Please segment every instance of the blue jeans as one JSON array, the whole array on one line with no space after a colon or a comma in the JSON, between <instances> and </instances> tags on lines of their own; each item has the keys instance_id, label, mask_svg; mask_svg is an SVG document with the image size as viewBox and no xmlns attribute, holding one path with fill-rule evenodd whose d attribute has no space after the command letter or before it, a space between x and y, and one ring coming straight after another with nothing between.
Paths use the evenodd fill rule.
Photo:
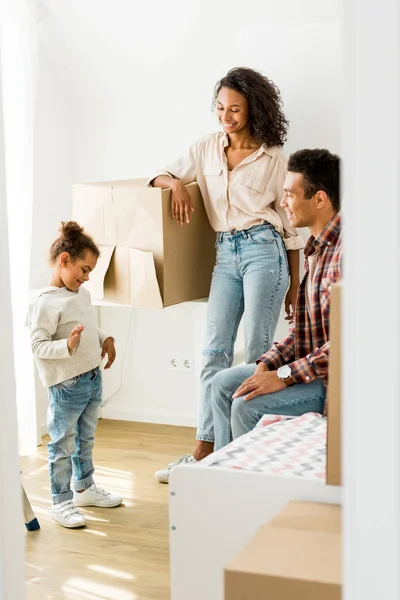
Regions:
<instances>
[{"instance_id":1,"label":"blue jeans","mask_svg":"<svg viewBox=\"0 0 400 600\"><path fill-rule=\"evenodd\" d=\"M94 433L97 425L102 393L102 382L100 369L96 368L91 371L49 388L49 406L47 416L48 431L52 441L47 445L52 498L54 505L73 498L73 493L69 486L73 475L75 490L86 490L94 481L93 477L94 469L92 454L94 443Z\"/></svg>"},{"instance_id":2,"label":"blue jeans","mask_svg":"<svg viewBox=\"0 0 400 600\"><path fill-rule=\"evenodd\" d=\"M211 397L211 383L216 373L231 366L233 361L234 347L239 324L244 312L245 350L246 363L252 363L271 347L282 305L289 282L289 272L287 256L283 241L272 225L266 223L247 230L224 233L217 233L217 259L213 274L207 312L206 337L203 353L203 365L200 382L200 392L197 435L198 440L214 442L214 424Z\"/></svg>"},{"instance_id":3,"label":"blue jeans","mask_svg":"<svg viewBox=\"0 0 400 600\"><path fill-rule=\"evenodd\" d=\"M322 413L326 395L326 390L322 380L318 379L308 384L295 384L275 393L259 396L246 402L241 396L233 400L232 396L244 380L253 375L257 365L253 364L235 367L221 372L214 377L212 384L212 400L215 430L215 450L223 447L236 438L252 430L264 414L274 414L298 416L308 412Z\"/></svg>"}]
</instances>

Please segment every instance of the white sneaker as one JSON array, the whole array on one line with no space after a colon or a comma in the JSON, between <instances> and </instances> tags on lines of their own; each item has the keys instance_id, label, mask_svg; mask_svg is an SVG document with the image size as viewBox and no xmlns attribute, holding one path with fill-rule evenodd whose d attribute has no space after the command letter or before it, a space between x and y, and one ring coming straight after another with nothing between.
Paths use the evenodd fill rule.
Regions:
<instances>
[{"instance_id":1,"label":"white sneaker","mask_svg":"<svg viewBox=\"0 0 400 600\"><path fill-rule=\"evenodd\" d=\"M107 491L97 486L93 483L91 486L82 492L74 491L74 499L76 506L83 507L88 506L92 506L106 508L116 507L116 506L120 505L123 499L121 496L107 492Z\"/></svg>"},{"instance_id":2,"label":"white sneaker","mask_svg":"<svg viewBox=\"0 0 400 600\"><path fill-rule=\"evenodd\" d=\"M175 461L171 463L165 468L156 472L155 477L158 482L168 484L169 480L169 476L172 469L179 465L188 464L197 462L193 455L185 454Z\"/></svg>"},{"instance_id":3,"label":"white sneaker","mask_svg":"<svg viewBox=\"0 0 400 600\"><path fill-rule=\"evenodd\" d=\"M83 514L77 510L72 500L68 500L54 505L50 511L52 518L64 527L69 528L77 528L86 526L86 520Z\"/></svg>"}]
</instances>

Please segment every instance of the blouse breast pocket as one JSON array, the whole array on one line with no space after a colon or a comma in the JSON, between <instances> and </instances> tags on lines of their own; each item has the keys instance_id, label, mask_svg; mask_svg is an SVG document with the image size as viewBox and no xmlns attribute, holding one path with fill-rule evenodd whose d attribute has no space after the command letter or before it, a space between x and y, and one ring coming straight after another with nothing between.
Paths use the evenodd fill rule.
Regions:
<instances>
[{"instance_id":1,"label":"blouse breast pocket","mask_svg":"<svg viewBox=\"0 0 400 600\"><path fill-rule=\"evenodd\" d=\"M267 207L271 205L275 201L276 197L274 190L269 187L267 179L253 174L253 173L240 173L239 185L238 190L240 202L250 213L263 213Z\"/></svg>"},{"instance_id":2,"label":"blouse breast pocket","mask_svg":"<svg viewBox=\"0 0 400 600\"><path fill-rule=\"evenodd\" d=\"M217 200L221 200L225 194L222 166L213 163L207 164L206 162L203 172L210 200L212 204Z\"/></svg>"},{"instance_id":3,"label":"blouse breast pocket","mask_svg":"<svg viewBox=\"0 0 400 600\"><path fill-rule=\"evenodd\" d=\"M250 173L243 173L241 176L240 181L242 184L254 192L256 192L259 194L264 194L266 187L266 181L263 181L263 179L254 175Z\"/></svg>"}]
</instances>

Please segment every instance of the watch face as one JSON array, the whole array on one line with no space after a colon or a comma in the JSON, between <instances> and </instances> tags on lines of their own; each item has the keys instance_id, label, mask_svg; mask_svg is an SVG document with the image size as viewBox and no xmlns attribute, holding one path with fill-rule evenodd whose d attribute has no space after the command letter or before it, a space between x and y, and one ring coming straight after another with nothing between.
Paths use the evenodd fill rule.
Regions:
<instances>
[{"instance_id":1,"label":"watch face","mask_svg":"<svg viewBox=\"0 0 400 600\"><path fill-rule=\"evenodd\" d=\"M285 366L280 367L278 371L278 375L281 379L285 379L291 376L291 370L289 366L287 365L283 365Z\"/></svg>"}]
</instances>

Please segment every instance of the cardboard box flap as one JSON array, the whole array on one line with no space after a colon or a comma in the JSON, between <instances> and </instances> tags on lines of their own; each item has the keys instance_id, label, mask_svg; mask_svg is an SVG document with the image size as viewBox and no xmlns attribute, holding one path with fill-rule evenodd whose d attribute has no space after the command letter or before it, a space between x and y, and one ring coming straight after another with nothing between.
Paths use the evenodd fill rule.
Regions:
<instances>
[{"instance_id":1,"label":"cardboard box flap","mask_svg":"<svg viewBox=\"0 0 400 600\"><path fill-rule=\"evenodd\" d=\"M129 249L130 269L130 292L131 302L133 306L159 309L163 308L163 304L156 276L154 260L152 253Z\"/></svg>"},{"instance_id":2,"label":"cardboard box flap","mask_svg":"<svg viewBox=\"0 0 400 600\"><path fill-rule=\"evenodd\" d=\"M73 186L73 196L72 219L77 221L85 230L88 234L92 236L98 245L109 245L115 246L117 243L117 237L116 226L112 204L111 188L103 186L82 185L78 184Z\"/></svg>"},{"instance_id":3,"label":"cardboard box flap","mask_svg":"<svg viewBox=\"0 0 400 600\"><path fill-rule=\"evenodd\" d=\"M155 308L158 309L163 308L163 305L156 275L153 256L150 252L145 252L129 248L116 246L115 248L107 270L102 264L102 272L105 273L104 286L104 299L110 302L115 302L137 307ZM99 281L101 279L102 274L98 273ZM100 282L96 285L100 288Z\"/></svg>"},{"instance_id":4,"label":"cardboard box flap","mask_svg":"<svg viewBox=\"0 0 400 600\"><path fill-rule=\"evenodd\" d=\"M90 279L86 284L87 289L89 290L92 298L95 299L104 299L105 293L104 289L106 276L115 248L114 246L107 246L99 245L100 255L98 259L96 267L90 275Z\"/></svg>"}]
</instances>

